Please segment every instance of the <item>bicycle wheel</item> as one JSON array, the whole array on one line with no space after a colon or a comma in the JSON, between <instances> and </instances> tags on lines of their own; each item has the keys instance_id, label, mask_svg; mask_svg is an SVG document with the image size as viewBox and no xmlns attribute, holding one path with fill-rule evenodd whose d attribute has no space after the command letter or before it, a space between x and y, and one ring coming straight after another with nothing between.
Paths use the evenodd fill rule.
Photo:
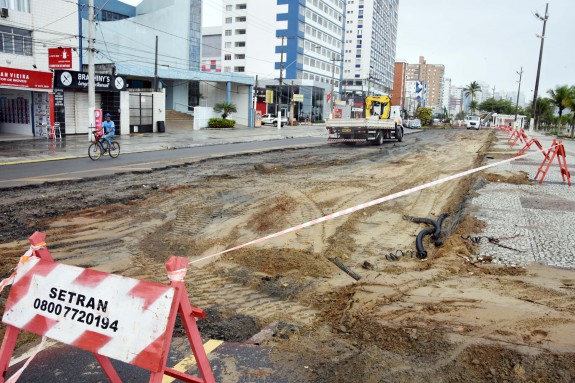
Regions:
<instances>
[{"instance_id":1,"label":"bicycle wheel","mask_svg":"<svg viewBox=\"0 0 575 383\"><path fill-rule=\"evenodd\" d=\"M89 157L93 160L98 160L101 156L101 150L100 145L96 143L92 143L89 147L88 151Z\"/></svg>"},{"instance_id":2,"label":"bicycle wheel","mask_svg":"<svg viewBox=\"0 0 575 383\"><path fill-rule=\"evenodd\" d=\"M118 142L112 141L112 142L108 149L109 149L109 153L110 157L115 158L116 158L119 156L120 152L120 145Z\"/></svg>"}]
</instances>

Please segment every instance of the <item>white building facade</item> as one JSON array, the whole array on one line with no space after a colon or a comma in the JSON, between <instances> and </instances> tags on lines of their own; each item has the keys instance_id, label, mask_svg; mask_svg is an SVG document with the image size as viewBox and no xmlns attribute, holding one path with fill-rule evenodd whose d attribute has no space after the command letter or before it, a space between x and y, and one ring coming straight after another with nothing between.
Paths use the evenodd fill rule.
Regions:
<instances>
[{"instance_id":1,"label":"white building facade","mask_svg":"<svg viewBox=\"0 0 575 383\"><path fill-rule=\"evenodd\" d=\"M72 2L36 0L3 0L0 5L4 8L0 22L0 134L10 134L30 136L37 135L40 127L52 124L54 120L54 95L52 90L53 76L48 64L48 49L53 48L71 48L72 69L77 69L79 64L77 49L77 5Z\"/></svg>"},{"instance_id":2,"label":"white building facade","mask_svg":"<svg viewBox=\"0 0 575 383\"><path fill-rule=\"evenodd\" d=\"M244 73L258 77L258 88L274 91L272 99L258 98L256 108L262 113L277 113L280 109L283 115L288 114L294 118L306 117L315 120L323 120L330 113L332 80L334 89L338 91L340 83L343 48L344 4L343 0L315 0L304 2L292 0L224 0L224 10L222 22L222 69L224 73L229 72ZM303 102L292 103L292 94L303 95Z\"/></svg>"},{"instance_id":3,"label":"white building facade","mask_svg":"<svg viewBox=\"0 0 575 383\"><path fill-rule=\"evenodd\" d=\"M346 10L346 19L344 41L344 56L343 77L345 92L352 92L365 94L388 94L393 86L398 18L399 0L381 0L367 1L360 0L356 1L347 1Z\"/></svg>"}]
</instances>

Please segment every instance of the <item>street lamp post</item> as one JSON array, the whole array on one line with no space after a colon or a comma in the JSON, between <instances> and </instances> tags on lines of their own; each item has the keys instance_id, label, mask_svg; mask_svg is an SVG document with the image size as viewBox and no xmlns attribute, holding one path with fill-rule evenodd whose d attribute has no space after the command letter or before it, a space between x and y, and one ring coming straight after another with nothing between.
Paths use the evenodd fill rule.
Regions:
<instances>
[{"instance_id":1,"label":"street lamp post","mask_svg":"<svg viewBox=\"0 0 575 383\"><path fill-rule=\"evenodd\" d=\"M549 3L546 3L545 16L541 16L536 11L535 15L539 20L543 21L543 26L542 35L538 36L541 40L539 57L537 73L533 99L531 115L529 132L533 134L534 121L536 114L536 105L538 89L540 76L540 71L541 67L544 42L545 35L546 23L549 17L548 12Z\"/></svg>"},{"instance_id":2,"label":"street lamp post","mask_svg":"<svg viewBox=\"0 0 575 383\"><path fill-rule=\"evenodd\" d=\"M515 116L514 120L515 122L517 121L518 107L519 98L521 86L521 82L523 71L522 66L521 69L519 72L515 72L519 75L519 79L518 83L519 83L518 87L518 91L516 101L515 112Z\"/></svg>"},{"instance_id":3,"label":"street lamp post","mask_svg":"<svg viewBox=\"0 0 575 383\"><path fill-rule=\"evenodd\" d=\"M340 62L344 60L342 58L336 59L334 55L331 60L332 62L332 70L331 87L331 91L330 96L331 94L331 99L330 114L331 114L330 118L333 118L334 110L334 106L335 98L333 92L334 94L334 85L335 67L335 63L336 61Z\"/></svg>"}]
</instances>

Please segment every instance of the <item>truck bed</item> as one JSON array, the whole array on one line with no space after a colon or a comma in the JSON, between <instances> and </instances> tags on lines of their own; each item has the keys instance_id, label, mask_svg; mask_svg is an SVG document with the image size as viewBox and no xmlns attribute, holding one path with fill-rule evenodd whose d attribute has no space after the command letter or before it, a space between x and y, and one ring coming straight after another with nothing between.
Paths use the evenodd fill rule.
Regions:
<instances>
[{"instance_id":1,"label":"truck bed","mask_svg":"<svg viewBox=\"0 0 575 383\"><path fill-rule=\"evenodd\" d=\"M375 145L381 145L384 139L390 139L399 138L400 142L402 135L402 130L400 136L396 137L396 130L395 121L391 119L380 119L375 117L371 118L349 119L331 119L326 122L326 128L329 134L328 142L370 142Z\"/></svg>"},{"instance_id":2,"label":"truck bed","mask_svg":"<svg viewBox=\"0 0 575 383\"><path fill-rule=\"evenodd\" d=\"M395 122L390 119L364 118L358 119L328 119L326 123L326 129L334 128L332 129L343 128L356 128L379 129L384 129L395 130Z\"/></svg>"}]
</instances>

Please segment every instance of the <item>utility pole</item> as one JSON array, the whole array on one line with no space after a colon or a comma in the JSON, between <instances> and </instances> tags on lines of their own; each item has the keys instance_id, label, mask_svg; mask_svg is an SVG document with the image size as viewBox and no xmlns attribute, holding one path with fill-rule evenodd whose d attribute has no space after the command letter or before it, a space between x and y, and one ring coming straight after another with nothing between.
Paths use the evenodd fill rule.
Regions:
<instances>
[{"instance_id":1,"label":"utility pole","mask_svg":"<svg viewBox=\"0 0 575 383\"><path fill-rule=\"evenodd\" d=\"M88 139L92 141L93 130L95 123L95 79L94 56L94 38L95 34L94 11L94 4L93 0L89 0L88 19L89 23L88 50L88 112L89 130Z\"/></svg>"},{"instance_id":2,"label":"utility pole","mask_svg":"<svg viewBox=\"0 0 575 383\"><path fill-rule=\"evenodd\" d=\"M278 121L277 128L281 130L282 120L282 112L281 108L282 102L282 92L283 70L283 57L284 41L285 37L282 36L282 42L280 54L280 75L279 79L278 106L278 111L277 115L278 117Z\"/></svg>"},{"instance_id":3,"label":"utility pole","mask_svg":"<svg viewBox=\"0 0 575 383\"><path fill-rule=\"evenodd\" d=\"M341 58L337 59L336 59L334 55L331 60L332 60L332 69L331 88L331 99L330 114L331 114L330 118L333 118L334 108L335 97L334 96L334 83L335 67L335 63L336 61L341 62L342 60Z\"/></svg>"},{"instance_id":4,"label":"utility pole","mask_svg":"<svg viewBox=\"0 0 575 383\"><path fill-rule=\"evenodd\" d=\"M532 105L531 117L530 122L530 133L532 133L534 128L534 122L536 114L536 105L538 89L540 76L540 71L541 67L544 42L546 26L546 23L549 17L548 12L549 3L547 3L544 17L540 16L537 12L535 15L539 20L543 21L543 26L542 35L538 36L541 40L540 49L536 79L534 94Z\"/></svg>"},{"instance_id":5,"label":"utility pole","mask_svg":"<svg viewBox=\"0 0 575 383\"><path fill-rule=\"evenodd\" d=\"M521 86L521 82L523 71L522 66L521 69L519 72L515 72L519 75L519 80L518 91L516 100L515 113L515 117L514 121L516 122L517 121L518 107L519 98Z\"/></svg>"},{"instance_id":6,"label":"utility pole","mask_svg":"<svg viewBox=\"0 0 575 383\"><path fill-rule=\"evenodd\" d=\"M158 90L158 37L156 34L155 43L155 56L154 83L154 92L157 92Z\"/></svg>"},{"instance_id":7,"label":"utility pole","mask_svg":"<svg viewBox=\"0 0 575 383\"><path fill-rule=\"evenodd\" d=\"M495 86L491 89L493 90L492 103L492 113L494 112L495 96Z\"/></svg>"},{"instance_id":8,"label":"utility pole","mask_svg":"<svg viewBox=\"0 0 575 383\"><path fill-rule=\"evenodd\" d=\"M291 86L291 91L290 112L290 126L293 126L293 119L295 110L294 94L294 83L292 79Z\"/></svg>"}]
</instances>

